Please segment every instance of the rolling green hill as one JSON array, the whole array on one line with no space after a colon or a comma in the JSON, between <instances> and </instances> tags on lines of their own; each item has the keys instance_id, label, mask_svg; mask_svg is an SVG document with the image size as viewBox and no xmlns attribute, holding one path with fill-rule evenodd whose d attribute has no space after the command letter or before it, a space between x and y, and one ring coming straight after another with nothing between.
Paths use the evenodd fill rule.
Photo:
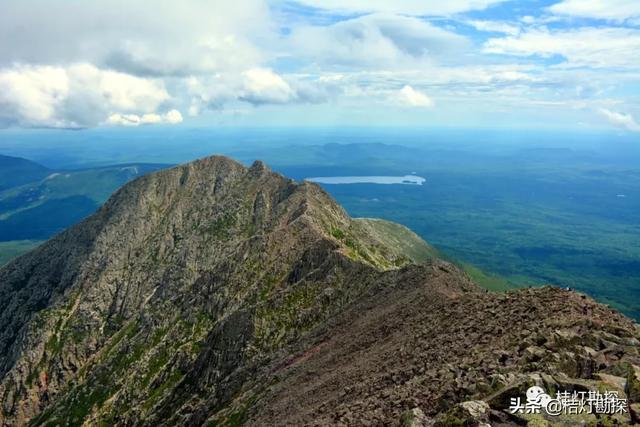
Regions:
<instances>
[{"instance_id":1,"label":"rolling green hill","mask_svg":"<svg viewBox=\"0 0 640 427\"><path fill-rule=\"evenodd\" d=\"M52 172L45 167L34 162L22 158L0 155L0 191L30 182L36 181L44 178Z\"/></svg>"},{"instance_id":2,"label":"rolling green hill","mask_svg":"<svg viewBox=\"0 0 640 427\"><path fill-rule=\"evenodd\" d=\"M112 193L126 183L147 173L161 169L167 166L158 164L127 164L77 170L52 170L26 159L4 156L0 156L0 266L68 227L78 222L95 211Z\"/></svg>"}]
</instances>

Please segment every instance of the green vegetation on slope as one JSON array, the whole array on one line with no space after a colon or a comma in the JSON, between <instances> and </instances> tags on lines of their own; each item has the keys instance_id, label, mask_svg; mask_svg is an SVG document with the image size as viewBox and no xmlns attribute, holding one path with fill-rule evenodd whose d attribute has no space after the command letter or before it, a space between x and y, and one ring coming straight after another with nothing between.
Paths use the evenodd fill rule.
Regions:
<instances>
[{"instance_id":1,"label":"green vegetation on slope","mask_svg":"<svg viewBox=\"0 0 640 427\"><path fill-rule=\"evenodd\" d=\"M394 249L399 256L405 255L414 262L419 263L427 261L435 258L448 258L441 254L434 248L427 244L423 239L408 228L396 223L379 219L359 218L354 221L363 228L363 232L383 242L389 247ZM459 266L475 282L482 287L491 291L499 292L514 289L515 285L500 276L483 272L482 270L470 264L453 259L447 260Z\"/></svg>"},{"instance_id":2,"label":"green vegetation on slope","mask_svg":"<svg viewBox=\"0 0 640 427\"><path fill-rule=\"evenodd\" d=\"M470 264L457 262L457 263L473 281L482 287L491 291L498 292L507 291L515 288L514 285L505 279L497 275L486 273Z\"/></svg>"},{"instance_id":3,"label":"green vegetation on slope","mask_svg":"<svg viewBox=\"0 0 640 427\"><path fill-rule=\"evenodd\" d=\"M420 263L439 257L437 251L429 245L421 238L409 229L399 224L380 219L363 218L359 218L354 221L363 227L363 232L374 237L387 245L394 250L400 255L404 255L410 258L413 262Z\"/></svg>"}]
</instances>

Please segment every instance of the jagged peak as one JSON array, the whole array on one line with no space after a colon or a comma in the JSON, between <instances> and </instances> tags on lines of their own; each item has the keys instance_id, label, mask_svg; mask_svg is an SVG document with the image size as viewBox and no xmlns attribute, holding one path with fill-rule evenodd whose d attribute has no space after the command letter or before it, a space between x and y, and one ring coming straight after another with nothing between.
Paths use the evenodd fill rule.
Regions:
<instances>
[{"instance_id":1,"label":"jagged peak","mask_svg":"<svg viewBox=\"0 0 640 427\"><path fill-rule=\"evenodd\" d=\"M267 172L271 171L270 170L266 164L263 161L259 160L255 160L249 169L250 172L258 175Z\"/></svg>"},{"instance_id":2,"label":"jagged peak","mask_svg":"<svg viewBox=\"0 0 640 427\"><path fill-rule=\"evenodd\" d=\"M246 167L239 162L229 157L222 155L213 155L205 157L180 165L183 166L191 166L197 168L219 168L228 167L233 168L246 169Z\"/></svg>"}]
</instances>

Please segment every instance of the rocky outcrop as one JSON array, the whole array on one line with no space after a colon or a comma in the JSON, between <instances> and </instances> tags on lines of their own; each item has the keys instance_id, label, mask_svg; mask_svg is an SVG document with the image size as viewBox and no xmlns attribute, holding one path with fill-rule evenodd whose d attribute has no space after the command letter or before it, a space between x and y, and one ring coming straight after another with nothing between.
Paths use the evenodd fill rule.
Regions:
<instances>
[{"instance_id":1,"label":"rocky outcrop","mask_svg":"<svg viewBox=\"0 0 640 427\"><path fill-rule=\"evenodd\" d=\"M287 180L258 161L248 168L225 157L211 157L137 179L120 190L94 215L0 270L0 425L121 425L125 426L202 425L438 425L528 422L505 413L505 402L531 384L568 388L618 387L635 402L639 331L633 322L577 293L551 288L496 294L484 292L455 266L435 258L436 252L406 228L380 220L353 220L318 185Z\"/></svg>"},{"instance_id":2,"label":"rocky outcrop","mask_svg":"<svg viewBox=\"0 0 640 427\"><path fill-rule=\"evenodd\" d=\"M127 424L194 423L225 403L254 366L259 366L267 356L339 311L386 270L395 269L412 261L412 257L368 234L314 183L297 183L272 172L260 161L249 168L224 157L212 157L141 178L120 189L96 214L0 270L0 424L21 425L30 420L35 424L54 423L69 424L109 422Z\"/></svg>"}]
</instances>

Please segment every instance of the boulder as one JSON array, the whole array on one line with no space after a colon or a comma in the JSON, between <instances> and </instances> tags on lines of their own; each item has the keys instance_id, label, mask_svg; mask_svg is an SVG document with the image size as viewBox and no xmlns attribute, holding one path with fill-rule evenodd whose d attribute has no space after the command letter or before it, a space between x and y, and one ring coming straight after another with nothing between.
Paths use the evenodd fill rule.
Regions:
<instances>
[{"instance_id":1,"label":"boulder","mask_svg":"<svg viewBox=\"0 0 640 427\"><path fill-rule=\"evenodd\" d=\"M479 400L473 401L468 401L460 403L460 405L469 415L475 419L479 420L488 419L488 416L490 409L489 405L485 401Z\"/></svg>"},{"instance_id":2,"label":"boulder","mask_svg":"<svg viewBox=\"0 0 640 427\"><path fill-rule=\"evenodd\" d=\"M620 391L624 391L626 388L627 380L622 377L611 375L603 373L598 373L595 377L607 386L609 386L616 390Z\"/></svg>"},{"instance_id":3,"label":"boulder","mask_svg":"<svg viewBox=\"0 0 640 427\"><path fill-rule=\"evenodd\" d=\"M424 412L419 408L416 407L403 413L401 420L401 427L430 427L434 426L435 422L434 420L426 416Z\"/></svg>"}]
</instances>

